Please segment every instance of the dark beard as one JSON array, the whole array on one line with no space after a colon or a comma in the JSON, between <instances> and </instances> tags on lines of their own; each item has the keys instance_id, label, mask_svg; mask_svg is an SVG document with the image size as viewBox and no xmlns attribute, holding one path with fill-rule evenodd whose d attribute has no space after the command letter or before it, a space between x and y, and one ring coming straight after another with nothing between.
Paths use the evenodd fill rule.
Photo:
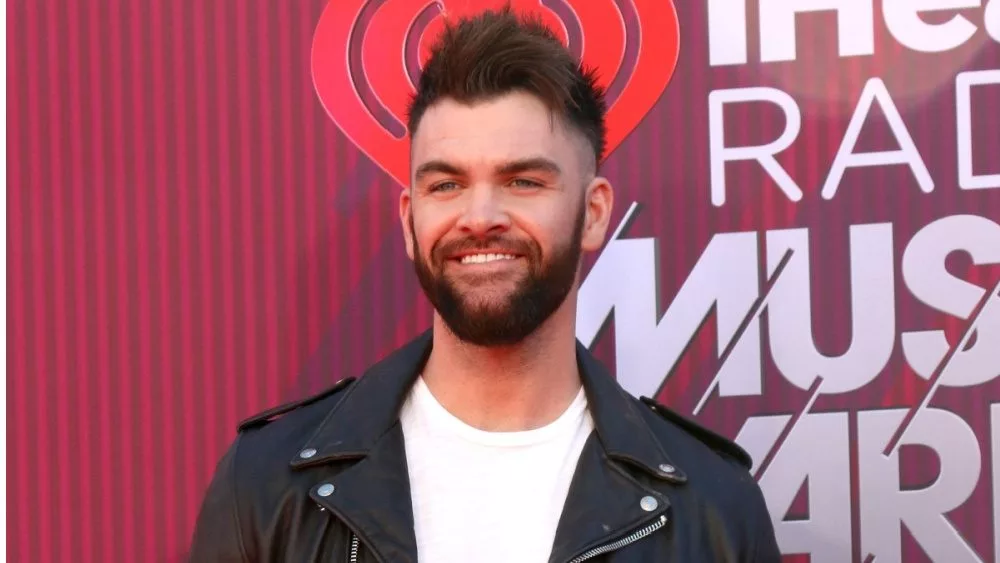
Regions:
<instances>
[{"instance_id":1,"label":"dark beard","mask_svg":"<svg viewBox=\"0 0 1000 563\"><path fill-rule=\"evenodd\" d=\"M585 217L585 208L581 205L571 236L565 245L554 249L549 261L543 261L540 247L533 241L525 241L496 237L485 239L467 239L433 247L430 254L430 264L425 261L417 243L411 215L410 228L414 243L414 264L417 277L427 297L452 332L460 339L471 344L486 347L498 347L516 344L530 335L560 307L573 287L582 251L582 233ZM504 297L505 304L479 303L471 304L443 273L446 257L460 250L485 249L498 246L516 251L528 262L528 275L519 281L514 291Z\"/></svg>"}]
</instances>

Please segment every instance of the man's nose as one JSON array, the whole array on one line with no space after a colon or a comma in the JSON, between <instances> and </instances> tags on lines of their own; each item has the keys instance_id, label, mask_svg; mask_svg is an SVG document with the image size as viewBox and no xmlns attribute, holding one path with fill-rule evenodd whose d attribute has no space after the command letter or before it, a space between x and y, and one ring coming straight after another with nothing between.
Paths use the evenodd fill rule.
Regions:
<instances>
[{"instance_id":1,"label":"man's nose","mask_svg":"<svg viewBox=\"0 0 1000 563\"><path fill-rule=\"evenodd\" d=\"M466 203L457 225L462 231L474 236L484 236L504 232L510 228L510 219L504 208L502 196L495 187L487 185L473 187L467 192Z\"/></svg>"}]
</instances>

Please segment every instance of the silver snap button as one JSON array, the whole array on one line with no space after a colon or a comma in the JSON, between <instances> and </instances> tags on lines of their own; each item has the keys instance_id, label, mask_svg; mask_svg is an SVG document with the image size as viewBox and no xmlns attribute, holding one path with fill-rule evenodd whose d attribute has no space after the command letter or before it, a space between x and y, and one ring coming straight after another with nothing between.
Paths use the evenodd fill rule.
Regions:
<instances>
[{"instance_id":1,"label":"silver snap button","mask_svg":"<svg viewBox=\"0 0 1000 563\"><path fill-rule=\"evenodd\" d=\"M317 494L322 497L326 497L331 495L335 489L334 485L327 483L320 486L317 490Z\"/></svg>"},{"instance_id":2,"label":"silver snap button","mask_svg":"<svg viewBox=\"0 0 1000 563\"><path fill-rule=\"evenodd\" d=\"M659 470L664 473L670 474L675 472L676 468L673 466L669 464L660 464L659 466Z\"/></svg>"},{"instance_id":3,"label":"silver snap button","mask_svg":"<svg viewBox=\"0 0 1000 563\"><path fill-rule=\"evenodd\" d=\"M655 510L658 506L658 501L654 497L650 496L644 496L640 501L640 506L644 511L651 512Z\"/></svg>"},{"instance_id":4,"label":"silver snap button","mask_svg":"<svg viewBox=\"0 0 1000 563\"><path fill-rule=\"evenodd\" d=\"M316 455L317 450L313 448L307 448L300 452L299 456L304 459L308 459Z\"/></svg>"}]
</instances>

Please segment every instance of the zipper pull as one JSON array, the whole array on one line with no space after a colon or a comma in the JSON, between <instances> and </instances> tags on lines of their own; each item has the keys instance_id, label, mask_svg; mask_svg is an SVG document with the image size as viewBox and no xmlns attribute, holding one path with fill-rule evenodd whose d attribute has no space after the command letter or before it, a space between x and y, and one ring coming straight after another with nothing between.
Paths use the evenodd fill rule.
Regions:
<instances>
[{"instance_id":1,"label":"zipper pull","mask_svg":"<svg viewBox=\"0 0 1000 563\"><path fill-rule=\"evenodd\" d=\"M588 550L573 559L568 563L580 563L597 556L606 554L620 549L648 536L666 525L667 521L667 515L661 514L659 518L654 522L631 533L620 539Z\"/></svg>"}]
</instances>

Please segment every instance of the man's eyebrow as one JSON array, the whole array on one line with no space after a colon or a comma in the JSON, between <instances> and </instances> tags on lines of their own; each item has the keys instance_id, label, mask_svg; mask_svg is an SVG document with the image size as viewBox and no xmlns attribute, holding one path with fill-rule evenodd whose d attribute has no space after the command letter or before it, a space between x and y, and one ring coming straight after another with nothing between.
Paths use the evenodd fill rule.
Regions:
<instances>
[{"instance_id":1,"label":"man's eyebrow","mask_svg":"<svg viewBox=\"0 0 1000 563\"><path fill-rule=\"evenodd\" d=\"M508 175L532 171L549 173L555 175L561 175L561 168L553 161L547 158L541 157L533 157L513 161L502 165L497 168L497 174L502 175Z\"/></svg>"},{"instance_id":2,"label":"man's eyebrow","mask_svg":"<svg viewBox=\"0 0 1000 563\"><path fill-rule=\"evenodd\" d=\"M505 163L496 168L496 175L509 175L531 171L542 172L557 175L561 174L561 168L553 161L544 157L532 157L516 160ZM464 170L443 160L436 159L425 162L415 169L414 178L418 181L428 175L436 173L457 176L464 175Z\"/></svg>"},{"instance_id":3,"label":"man's eyebrow","mask_svg":"<svg viewBox=\"0 0 1000 563\"><path fill-rule=\"evenodd\" d=\"M437 173L452 175L463 175L463 170L442 160L431 160L420 165L415 171L414 178L418 180L427 175Z\"/></svg>"}]
</instances>

